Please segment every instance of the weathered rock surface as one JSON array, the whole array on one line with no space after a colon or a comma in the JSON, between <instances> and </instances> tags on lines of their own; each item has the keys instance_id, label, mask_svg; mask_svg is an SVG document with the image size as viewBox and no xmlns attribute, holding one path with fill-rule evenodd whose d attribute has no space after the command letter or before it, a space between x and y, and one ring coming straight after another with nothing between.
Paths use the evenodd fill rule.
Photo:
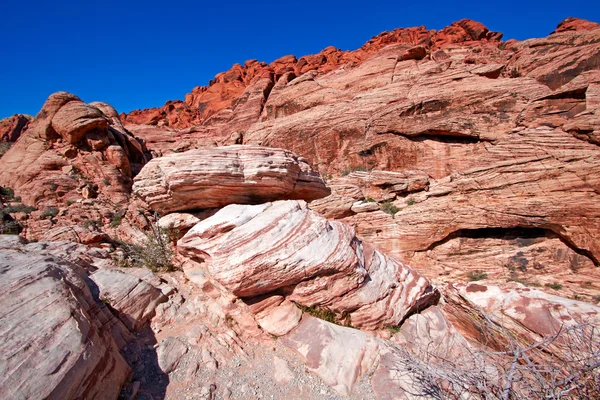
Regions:
<instances>
[{"instance_id":1,"label":"weathered rock surface","mask_svg":"<svg viewBox=\"0 0 600 400\"><path fill-rule=\"evenodd\" d=\"M43 240L73 240L90 243L102 240L104 231L97 229L119 211L119 203L124 210L129 199L133 176L149 158L144 144L124 129L114 108L104 103L85 104L76 95L58 91L50 96L36 117L21 134L19 139L0 160L0 186L12 188L23 203L39 210L31 215L22 215L22 222L25 227L24 236L30 239ZM74 224L84 225L72 230Z\"/></svg>"},{"instance_id":2,"label":"weathered rock surface","mask_svg":"<svg viewBox=\"0 0 600 400\"><path fill-rule=\"evenodd\" d=\"M320 177L303 159L286 150L251 146L236 145L209 149L193 150L177 154L173 154L150 161L135 179L133 189L135 194L144 200L152 209L161 213L183 210L214 208L236 203L243 204L253 204L282 199L304 199L308 201L323 197L329 194L329 190Z\"/></svg>"},{"instance_id":3,"label":"weathered rock surface","mask_svg":"<svg viewBox=\"0 0 600 400\"><path fill-rule=\"evenodd\" d=\"M305 306L325 307L346 318L352 326L370 329L399 324L406 316L437 301L438 293L429 281L410 268L386 256L357 240L352 229L338 222L330 222L307 208L306 203L299 201L280 201L255 206L233 205L224 208L211 217L197 224L178 243L178 251L188 257L206 259L208 271L213 278L238 297L249 298L276 292L286 293L287 299Z\"/></svg>"},{"instance_id":4,"label":"weathered rock surface","mask_svg":"<svg viewBox=\"0 0 600 400\"><path fill-rule=\"evenodd\" d=\"M600 298L598 193L600 128L600 25L569 17L547 38L500 43L501 35L474 21L462 20L438 32L414 27L381 33L353 53L329 47L314 56L284 56L269 65L253 60L217 75L208 87L195 88L183 101L168 102L164 107L121 115L104 103L85 104L69 93L53 94L27 129L19 119L0 126L2 138L21 136L0 161L0 185L13 187L24 202L39 209L9 213L24 226L23 236L49 240L71 240L98 246L93 250L67 242L0 246L0 258L36 254L28 259L53 267L28 278L43 293L84 322L95 316L89 330L71 330L74 336L96 335L92 343L72 339L73 351L50 379L60 380L61 368L77 365L74 396L92 397L97 385L96 376L111 373L104 363L80 369L81 364L99 359L97 353L71 364L82 346L104 346L110 355L133 340L121 320L133 330L151 324L127 353L136 366L130 392L146 398L226 398L231 397L338 398L327 386L350 398L409 398L441 393L467 398L480 396L476 384L454 385L449 380L475 371L501 394L517 342L524 348L580 325L590 332L598 326L598 307L577 300L596 301ZM149 157L143 143L129 133L145 139L157 159L135 186L153 209L163 212L287 199L315 199L309 206L293 200L254 205L230 205L214 214L167 214L158 225L181 234L194 226L178 243L183 270L163 275L168 284L146 271L128 270L127 274L103 269L109 262L108 235L131 238L144 235L134 228L149 225L148 205L140 199L130 200L132 179ZM567 340L562 336L534 355L533 362L567 365ZM429 281L391 256L447 283L442 301ZM40 358L23 345L21 353L50 370L55 358ZM36 393L60 384L35 386L28 375L17 388ZM600 346L596 338L577 348L580 361ZM0 299L4 310L29 291L25 289ZM332 189L330 196L318 176L308 165L314 165ZM253 149L248 161L231 148ZM13 197L3 207L24 210ZM312 314L366 331L333 325ZM77 290L88 286L93 302ZM524 373L512 389L521 391ZM17 335L9 335L5 347L15 342ZM454 283L469 279L483 279L471 284ZM20 269L10 269L0 275L12 276ZM311 210L343 222L326 220ZM539 398L519 392L514 397ZM0 321L18 316L9 312ZM88 372L91 379L76 380Z\"/></svg>"},{"instance_id":5,"label":"weathered rock surface","mask_svg":"<svg viewBox=\"0 0 600 400\"><path fill-rule=\"evenodd\" d=\"M167 300L160 290L134 276L115 270L101 269L90 275L90 279L94 281L98 286L100 299L116 311L121 320L129 330L134 331L140 328L154 316L156 307Z\"/></svg>"},{"instance_id":6,"label":"weathered rock surface","mask_svg":"<svg viewBox=\"0 0 600 400\"><path fill-rule=\"evenodd\" d=\"M3 361L0 367L0 393L2 398L55 398L59 399L84 398L115 399L131 370L119 352L119 347L111 335L111 313L93 295L94 289L81 268L57 257L10 248L0 243L0 303L3 311L0 317L0 324L3 335L0 351L3 355Z\"/></svg>"},{"instance_id":7,"label":"weathered rock surface","mask_svg":"<svg viewBox=\"0 0 600 400\"><path fill-rule=\"evenodd\" d=\"M11 117L3 118L5 119L0 120L0 142L15 142L20 136L22 132L26 130L29 124L33 119L31 116L22 114L16 114Z\"/></svg>"},{"instance_id":8,"label":"weathered rock surface","mask_svg":"<svg viewBox=\"0 0 600 400\"><path fill-rule=\"evenodd\" d=\"M299 326L289 334L282 339L284 344L298 352L309 369L320 376L329 385L342 394L347 395L351 393L356 382L369 371L378 355L379 344L377 339L363 332L350 328L338 326L310 316L304 316Z\"/></svg>"},{"instance_id":9,"label":"weathered rock surface","mask_svg":"<svg viewBox=\"0 0 600 400\"><path fill-rule=\"evenodd\" d=\"M420 60L426 57L428 53L454 43L464 43L479 42L492 48L499 45L502 34L490 31L480 23L468 20L461 20L440 31L428 30L424 27L399 29L383 33L371 39L359 49L354 51L343 51L331 46L314 55L309 55L297 58L293 55L284 56L268 64L254 60L248 60L242 65L236 64L228 71L217 74L208 86L195 87L186 97L184 101L169 101L163 107L135 111L121 116L126 123L168 126L180 129L196 125L212 125L224 122L232 123L236 126L229 133L234 131L241 126L247 129L247 124L242 122L246 118L241 116L256 118L262 110L265 101L273 87L281 86L300 76L314 76L318 73L322 74L341 68L354 68L374 53L389 45L396 45L402 48L401 60Z\"/></svg>"},{"instance_id":10,"label":"weathered rock surface","mask_svg":"<svg viewBox=\"0 0 600 400\"><path fill-rule=\"evenodd\" d=\"M503 289L496 286L477 283L451 284L445 289L450 299L460 299L467 302L469 308L481 310L487 314L489 318L508 331L514 333L517 337L530 343L537 343L546 338L556 335L570 326L586 323L596 327L600 322L600 307L584 302L564 298L546 293L535 288L521 287L509 289ZM559 341L549 348L551 349L564 344ZM456 319L457 314L449 313L450 319Z\"/></svg>"}]
</instances>

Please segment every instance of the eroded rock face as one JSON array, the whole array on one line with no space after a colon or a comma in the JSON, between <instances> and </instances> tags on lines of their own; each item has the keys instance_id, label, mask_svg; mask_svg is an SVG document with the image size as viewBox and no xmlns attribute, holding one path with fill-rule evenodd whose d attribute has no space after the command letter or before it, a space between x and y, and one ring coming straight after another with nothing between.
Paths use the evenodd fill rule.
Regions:
<instances>
[{"instance_id":1,"label":"eroded rock face","mask_svg":"<svg viewBox=\"0 0 600 400\"><path fill-rule=\"evenodd\" d=\"M543 338L551 337L566 328L577 324L588 323L596 327L600 322L600 307L589 303L564 298L546 293L536 288L522 287L507 289L503 289L496 286L477 283L453 284L446 288L450 298L455 298L455 294L459 294L461 298L471 303L469 307L475 306L487 313L489 317L501 325L506 329L533 343L538 342Z\"/></svg>"},{"instance_id":2,"label":"eroded rock face","mask_svg":"<svg viewBox=\"0 0 600 400\"><path fill-rule=\"evenodd\" d=\"M372 366L379 353L379 341L366 333L349 328L334 325L313 317L305 316L297 329L283 339L284 344L298 352L309 369L323 378L325 382L343 395L347 395L351 393L357 381L365 375Z\"/></svg>"},{"instance_id":3,"label":"eroded rock face","mask_svg":"<svg viewBox=\"0 0 600 400\"><path fill-rule=\"evenodd\" d=\"M154 210L163 213L175 211L221 207L230 204L254 204L281 199L304 199L308 201L329 195L329 191L317 173L301 158L286 150L260 147L236 145L216 148L193 150L178 154L173 154L152 160L135 179L133 191Z\"/></svg>"},{"instance_id":4,"label":"eroded rock face","mask_svg":"<svg viewBox=\"0 0 600 400\"><path fill-rule=\"evenodd\" d=\"M105 103L84 104L76 95L64 92L56 92L49 97L36 117L0 161L0 186L11 188L24 204L38 209L31 215L21 215L21 221L25 228L23 235L29 239L42 240L73 240L85 243L99 242L105 237L104 232L97 228L105 225L103 220L118 212L118 207L127 208L133 176L149 158L144 144L124 129L115 110ZM76 224L80 227L69 229Z\"/></svg>"},{"instance_id":5,"label":"eroded rock face","mask_svg":"<svg viewBox=\"0 0 600 400\"><path fill-rule=\"evenodd\" d=\"M114 270L103 269L93 273L90 277L98 286L100 298L118 312L119 316L121 320L129 330L134 331L138 329L148 322L154 315L156 307L167 300L160 290L143 281L137 277Z\"/></svg>"},{"instance_id":6,"label":"eroded rock face","mask_svg":"<svg viewBox=\"0 0 600 400\"><path fill-rule=\"evenodd\" d=\"M4 338L0 346L0 352L6 356L1 366L0 393L3 398L87 398L116 399L130 371L129 367L119 352L119 347L111 335L110 312L95 300L85 273L81 268L57 257L6 247L6 241L0 244L0 303L3 311L0 320Z\"/></svg>"},{"instance_id":7,"label":"eroded rock face","mask_svg":"<svg viewBox=\"0 0 600 400\"><path fill-rule=\"evenodd\" d=\"M211 276L236 296L246 298L280 292L285 293L287 299L302 305L325 307L340 315L345 315L353 326L373 329L398 324L409 314L437 301L438 293L428 280L409 267L393 260L359 241L351 228L338 222L330 222L307 208L306 203L299 201L280 201L255 206L233 205L224 208L213 216L197 224L178 243L178 250L188 257L205 259Z\"/></svg>"},{"instance_id":8,"label":"eroded rock face","mask_svg":"<svg viewBox=\"0 0 600 400\"><path fill-rule=\"evenodd\" d=\"M22 132L26 130L29 124L33 119L31 116L22 114L16 114L11 117L3 118L5 119L0 120L0 142L15 142L20 136Z\"/></svg>"},{"instance_id":9,"label":"eroded rock face","mask_svg":"<svg viewBox=\"0 0 600 400\"><path fill-rule=\"evenodd\" d=\"M259 115L267 96L273 87L284 85L297 77L306 75L314 77L317 73L322 74L341 68L354 68L374 53L389 45L396 45L402 48L401 60L420 60L426 57L428 53L455 43L470 45L474 42L486 47L493 48L499 46L502 33L489 31L483 24L469 20L461 20L440 31L428 30L424 27L398 29L375 36L360 48L354 51L343 51L332 46L327 47L317 54L298 57L291 55L283 56L269 64L255 60L247 60L244 65L234 64L230 70L217 74L208 86L196 87L185 97L184 101L169 101L162 107L143 110L137 110L121 116L126 123L169 126L180 129L196 125L212 125L228 121L237 127L247 127L240 115L255 117Z\"/></svg>"}]
</instances>

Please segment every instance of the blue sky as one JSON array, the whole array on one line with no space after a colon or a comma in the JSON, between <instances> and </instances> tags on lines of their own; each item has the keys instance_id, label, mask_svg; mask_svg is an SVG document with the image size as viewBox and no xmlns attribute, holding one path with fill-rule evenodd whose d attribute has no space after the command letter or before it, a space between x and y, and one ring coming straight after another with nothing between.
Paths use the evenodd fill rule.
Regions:
<instances>
[{"instance_id":1,"label":"blue sky","mask_svg":"<svg viewBox=\"0 0 600 400\"><path fill-rule=\"evenodd\" d=\"M463 1L459 2L437 1L385 2L347 0L343 2L224 1L207 3L202 1L59 1L54 2L4 0L2 7L0 77L0 118L17 113L36 114L49 94L61 90L73 92L87 102L102 101L110 103L119 111L159 106L171 99L180 99L195 86L207 84L214 75L248 59L257 59L268 62L287 54L303 55L316 53L330 45L346 50L356 49L373 36L385 30L423 25L431 29L440 29L464 17L483 22L489 29L504 32L504 39L547 36L563 18L573 16L600 22L600 1Z\"/></svg>"}]
</instances>

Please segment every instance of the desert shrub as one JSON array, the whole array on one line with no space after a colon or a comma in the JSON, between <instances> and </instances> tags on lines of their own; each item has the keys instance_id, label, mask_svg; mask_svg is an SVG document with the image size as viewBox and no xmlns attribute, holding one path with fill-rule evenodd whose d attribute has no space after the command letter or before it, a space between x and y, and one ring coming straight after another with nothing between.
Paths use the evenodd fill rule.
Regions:
<instances>
[{"instance_id":1,"label":"desert shrub","mask_svg":"<svg viewBox=\"0 0 600 400\"><path fill-rule=\"evenodd\" d=\"M59 209L55 207L48 207L42 212L41 217L42 219L46 219L55 217L58 215L59 211Z\"/></svg>"},{"instance_id":2,"label":"desert shrub","mask_svg":"<svg viewBox=\"0 0 600 400\"><path fill-rule=\"evenodd\" d=\"M175 269L171 260L173 253L170 246L171 236L168 230L159 228L158 226L153 226L151 230L143 241L138 244L127 243L118 241L117 244L123 251L125 255L124 259L119 260L119 265L123 267L144 267L154 271L164 271L169 272Z\"/></svg>"},{"instance_id":3,"label":"desert shrub","mask_svg":"<svg viewBox=\"0 0 600 400\"><path fill-rule=\"evenodd\" d=\"M126 211L127 210L120 210L115 213L111 215L110 220L111 220L110 225L110 227L114 228L119 227L125 215Z\"/></svg>"},{"instance_id":4,"label":"desert shrub","mask_svg":"<svg viewBox=\"0 0 600 400\"><path fill-rule=\"evenodd\" d=\"M85 220L87 221L83 222L82 226L87 229L93 228L96 229L103 226L103 224L101 220Z\"/></svg>"},{"instance_id":5,"label":"desert shrub","mask_svg":"<svg viewBox=\"0 0 600 400\"><path fill-rule=\"evenodd\" d=\"M0 142L0 157L2 157L10 148L12 144L13 143L7 142Z\"/></svg>"},{"instance_id":6,"label":"desert shrub","mask_svg":"<svg viewBox=\"0 0 600 400\"><path fill-rule=\"evenodd\" d=\"M21 226L20 225L17 221L11 221L13 220L9 221L0 221L0 234L5 235L17 235L19 234L21 230Z\"/></svg>"},{"instance_id":7,"label":"desert shrub","mask_svg":"<svg viewBox=\"0 0 600 400\"><path fill-rule=\"evenodd\" d=\"M585 322L561 328L556 334L548 336L535 343L522 343L508 330L494 322L480 310L478 315L482 316L484 324L481 328L499 335L497 343L506 343L495 352L479 350L460 351L442 346L416 345L409 349L403 346L396 347L394 364L391 368L393 379L408 382L420 382L410 388L413 396L441 399L476 398L487 399L561 399L600 398L600 327Z\"/></svg>"},{"instance_id":8,"label":"desert shrub","mask_svg":"<svg viewBox=\"0 0 600 400\"><path fill-rule=\"evenodd\" d=\"M390 202L385 202L380 205L380 210L389 214L390 215L394 216L399 210L397 206Z\"/></svg>"},{"instance_id":9,"label":"desert shrub","mask_svg":"<svg viewBox=\"0 0 600 400\"><path fill-rule=\"evenodd\" d=\"M8 200L10 200L14 199L14 191L9 187L1 187L0 185L0 196L4 197Z\"/></svg>"},{"instance_id":10,"label":"desert shrub","mask_svg":"<svg viewBox=\"0 0 600 400\"><path fill-rule=\"evenodd\" d=\"M369 203L373 203L377 202L377 201L370 197L369 197L364 200L364 201Z\"/></svg>"},{"instance_id":11,"label":"desert shrub","mask_svg":"<svg viewBox=\"0 0 600 400\"><path fill-rule=\"evenodd\" d=\"M552 289L557 290L559 290L563 288L563 285L557 282L553 282L551 283L546 283L545 286Z\"/></svg>"},{"instance_id":12,"label":"desert shrub","mask_svg":"<svg viewBox=\"0 0 600 400\"><path fill-rule=\"evenodd\" d=\"M477 281L487 279L488 277L487 273L483 271L479 270L474 270L476 271L471 271L468 273L468 277L470 281Z\"/></svg>"},{"instance_id":13,"label":"desert shrub","mask_svg":"<svg viewBox=\"0 0 600 400\"><path fill-rule=\"evenodd\" d=\"M393 335L401 331L401 327L398 325L389 325L385 327L389 332Z\"/></svg>"},{"instance_id":14,"label":"desert shrub","mask_svg":"<svg viewBox=\"0 0 600 400\"><path fill-rule=\"evenodd\" d=\"M19 234L21 230L20 224L11 217L6 209L0 206L0 234Z\"/></svg>"},{"instance_id":15,"label":"desert shrub","mask_svg":"<svg viewBox=\"0 0 600 400\"><path fill-rule=\"evenodd\" d=\"M335 324L339 324L335 314L331 311L325 308L309 307L298 304L297 305L302 311L307 313L312 316L326 321Z\"/></svg>"},{"instance_id":16,"label":"desert shrub","mask_svg":"<svg viewBox=\"0 0 600 400\"><path fill-rule=\"evenodd\" d=\"M36 208L31 206L29 206L22 204L15 204L17 205L12 205L5 208L5 210L9 213L15 213L22 212L26 214L30 214L31 212L36 210Z\"/></svg>"},{"instance_id":17,"label":"desert shrub","mask_svg":"<svg viewBox=\"0 0 600 400\"><path fill-rule=\"evenodd\" d=\"M410 197L405 200L406 204L410 206L415 204L416 202L416 200L414 198Z\"/></svg>"}]
</instances>

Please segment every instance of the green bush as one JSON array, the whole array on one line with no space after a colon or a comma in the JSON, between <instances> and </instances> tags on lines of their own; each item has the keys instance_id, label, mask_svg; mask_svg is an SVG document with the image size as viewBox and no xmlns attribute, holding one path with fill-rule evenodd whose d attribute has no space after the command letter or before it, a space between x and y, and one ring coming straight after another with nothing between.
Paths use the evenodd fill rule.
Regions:
<instances>
[{"instance_id":1,"label":"green bush","mask_svg":"<svg viewBox=\"0 0 600 400\"><path fill-rule=\"evenodd\" d=\"M22 212L26 214L30 214L31 212L36 210L36 208L31 206L29 206L22 204L16 204L18 205L14 205L6 207L5 210L9 213L15 213Z\"/></svg>"},{"instance_id":2,"label":"green bush","mask_svg":"<svg viewBox=\"0 0 600 400\"><path fill-rule=\"evenodd\" d=\"M468 273L468 277L470 281L476 281L483 280L488 278L488 276L486 272L479 270L475 270L477 271L472 271Z\"/></svg>"},{"instance_id":3,"label":"green bush","mask_svg":"<svg viewBox=\"0 0 600 400\"><path fill-rule=\"evenodd\" d=\"M377 201L370 197L367 198L363 201L369 203L373 203L377 202Z\"/></svg>"},{"instance_id":4,"label":"green bush","mask_svg":"<svg viewBox=\"0 0 600 400\"><path fill-rule=\"evenodd\" d=\"M2 157L10 148L12 144L11 142L0 142L0 157Z\"/></svg>"},{"instance_id":5,"label":"green bush","mask_svg":"<svg viewBox=\"0 0 600 400\"><path fill-rule=\"evenodd\" d=\"M44 219L52 218L57 216L59 212L59 209L55 207L47 207L42 213L41 218Z\"/></svg>"},{"instance_id":6,"label":"green bush","mask_svg":"<svg viewBox=\"0 0 600 400\"><path fill-rule=\"evenodd\" d=\"M309 307L297 304L302 311L307 313L312 316L326 321L331 323L340 325L337 320L335 313L327 309L314 307Z\"/></svg>"},{"instance_id":7,"label":"green bush","mask_svg":"<svg viewBox=\"0 0 600 400\"><path fill-rule=\"evenodd\" d=\"M14 191L9 187L1 187L0 185L0 196L5 197L6 197L7 200L10 200L14 199Z\"/></svg>"},{"instance_id":8,"label":"green bush","mask_svg":"<svg viewBox=\"0 0 600 400\"><path fill-rule=\"evenodd\" d=\"M412 198L408 198L405 200L406 204L410 206L415 204L416 202L416 200L415 199L411 197Z\"/></svg>"},{"instance_id":9,"label":"green bush","mask_svg":"<svg viewBox=\"0 0 600 400\"><path fill-rule=\"evenodd\" d=\"M119 261L120 266L125 267L144 267L154 271L164 271L169 272L174 270L175 268L171 261L173 254L170 246L171 236L168 230L157 227L152 227L152 230L146 235L146 239L139 244L135 244L117 241L117 245L122 249L125 254L125 258Z\"/></svg>"},{"instance_id":10,"label":"green bush","mask_svg":"<svg viewBox=\"0 0 600 400\"><path fill-rule=\"evenodd\" d=\"M401 331L401 327L398 325L391 325L384 327L393 335Z\"/></svg>"},{"instance_id":11,"label":"green bush","mask_svg":"<svg viewBox=\"0 0 600 400\"><path fill-rule=\"evenodd\" d=\"M115 228L119 226L121 224L126 212L126 210L119 210L119 211L111 215L110 220L111 220L110 225L110 227Z\"/></svg>"},{"instance_id":12,"label":"green bush","mask_svg":"<svg viewBox=\"0 0 600 400\"><path fill-rule=\"evenodd\" d=\"M380 210L393 216L399 211L398 207L393 204L394 203L388 202L384 202L384 203L380 205Z\"/></svg>"},{"instance_id":13,"label":"green bush","mask_svg":"<svg viewBox=\"0 0 600 400\"><path fill-rule=\"evenodd\" d=\"M551 289L558 290L562 289L563 287L563 285L557 282L553 282L551 283L546 283L545 286Z\"/></svg>"},{"instance_id":14,"label":"green bush","mask_svg":"<svg viewBox=\"0 0 600 400\"><path fill-rule=\"evenodd\" d=\"M21 230L20 224L12 218L6 208L2 208L0 205L0 234L19 234Z\"/></svg>"}]
</instances>

